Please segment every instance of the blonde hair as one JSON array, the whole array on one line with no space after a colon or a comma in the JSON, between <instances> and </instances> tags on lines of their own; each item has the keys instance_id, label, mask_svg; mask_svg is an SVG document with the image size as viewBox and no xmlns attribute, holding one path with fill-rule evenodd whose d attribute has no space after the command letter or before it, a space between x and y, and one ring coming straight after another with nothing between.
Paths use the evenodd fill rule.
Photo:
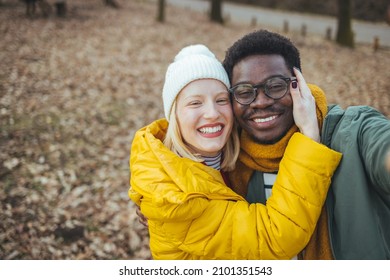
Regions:
<instances>
[{"instance_id":1,"label":"blonde hair","mask_svg":"<svg viewBox=\"0 0 390 280\"><path fill-rule=\"evenodd\" d=\"M164 145L179 156L193 160L198 162L202 162L203 160L200 156L191 152L188 147L183 138L177 121L176 110L176 99L172 106L171 112L169 116L169 123L166 135L164 141ZM223 158L221 165L221 169L224 171L230 171L234 169L240 150L239 139L236 122L234 121L231 133L226 144L225 145L222 150Z\"/></svg>"}]
</instances>

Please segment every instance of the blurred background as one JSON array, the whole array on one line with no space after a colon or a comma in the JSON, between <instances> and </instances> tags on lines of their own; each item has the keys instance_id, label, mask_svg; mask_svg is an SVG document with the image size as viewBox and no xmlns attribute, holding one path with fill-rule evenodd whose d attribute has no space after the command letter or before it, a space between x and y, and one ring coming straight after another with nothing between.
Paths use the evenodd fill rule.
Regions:
<instances>
[{"instance_id":1,"label":"blurred background","mask_svg":"<svg viewBox=\"0 0 390 280\"><path fill-rule=\"evenodd\" d=\"M351 105L371 105L390 118L390 61L388 1L350 1L350 7L340 14L339 1L243 1L79 0L57 0L35 1L35 7L22 0L0 0L0 259L150 259L147 230L140 224L127 194L129 186L129 152L135 131L156 119L163 117L161 94L166 68L178 51L188 44L202 43L209 46L221 61L227 48L246 33L262 28L278 32L290 38L301 50L302 70L307 82L319 85L327 93L328 103L337 103L344 107ZM359 30L369 27L373 31L363 40L356 40ZM313 27L324 21L330 23L318 31ZM250 11L240 15L234 12L243 10ZM340 32L340 22L347 23Z\"/></svg>"}]
</instances>

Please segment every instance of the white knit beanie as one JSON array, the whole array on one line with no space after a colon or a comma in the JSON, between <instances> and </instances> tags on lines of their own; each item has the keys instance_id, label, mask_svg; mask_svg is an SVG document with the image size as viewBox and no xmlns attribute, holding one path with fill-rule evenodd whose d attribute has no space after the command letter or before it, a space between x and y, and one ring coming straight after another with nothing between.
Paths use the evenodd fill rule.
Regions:
<instances>
[{"instance_id":1,"label":"white knit beanie","mask_svg":"<svg viewBox=\"0 0 390 280\"><path fill-rule=\"evenodd\" d=\"M215 79L220 81L228 88L231 86L226 72L221 63L216 58L214 54L204 45L199 44L197 45L191 45L184 48L176 55L174 62L169 65L166 75L162 95L164 107L164 111L166 119L169 120L169 118L173 103L179 93L186 85L195 80L202 79Z\"/></svg>"}]
</instances>

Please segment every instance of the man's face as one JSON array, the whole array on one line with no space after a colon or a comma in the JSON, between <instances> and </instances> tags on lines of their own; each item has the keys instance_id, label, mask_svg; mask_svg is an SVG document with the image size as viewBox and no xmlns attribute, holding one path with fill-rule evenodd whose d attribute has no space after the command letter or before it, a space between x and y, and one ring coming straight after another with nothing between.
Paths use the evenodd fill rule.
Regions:
<instances>
[{"instance_id":1,"label":"man's face","mask_svg":"<svg viewBox=\"0 0 390 280\"><path fill-rule=\"evenodd\" d=\"M240 105L233 97L233 112L239 124L256 142L266 144L276 143L284 136L294 123L293 116L293 103L289 90L283 98L276 100L271 99L265 95L262 89L259 89L257 98L250 105ZM269 79L276 76L291 77L291 73L288 69L282 56L278 55L255 55L245 58L234 66L232 74L232 86L242 83L248 83L254 85L264 82Z\"/></svg>"}]
</instances>

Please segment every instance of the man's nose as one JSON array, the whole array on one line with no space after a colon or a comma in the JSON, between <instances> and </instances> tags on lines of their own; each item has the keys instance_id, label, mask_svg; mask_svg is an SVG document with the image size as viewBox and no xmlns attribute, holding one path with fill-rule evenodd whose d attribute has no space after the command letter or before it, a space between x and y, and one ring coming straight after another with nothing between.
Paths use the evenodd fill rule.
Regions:
<instances>
[{"instance_id":1,"label":"man's nose","mask_svg":"<svg viewBox=\"0 0 390 280\"><path fill-rule=\"evenodd\" d=\"M271 105L276 101L265 94L265 90L264 87L255 88L257 95L255 99L250 105L251 107L258 108L263 108L267 107Z\"/></svg>"}]
</instances>

